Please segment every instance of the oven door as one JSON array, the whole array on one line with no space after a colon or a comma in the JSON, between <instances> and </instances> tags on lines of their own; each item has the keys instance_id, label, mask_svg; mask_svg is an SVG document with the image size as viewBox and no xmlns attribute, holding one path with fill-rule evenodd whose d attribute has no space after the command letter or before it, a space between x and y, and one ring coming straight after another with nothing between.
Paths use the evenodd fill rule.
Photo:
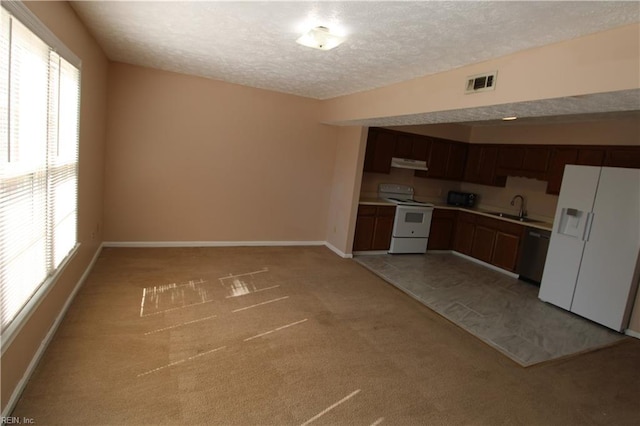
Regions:
<instances>
[{"instance_id":1,"label":"oven door","mask_svg":"<svg viewBox=\"0 0 640 426\"><path fill-rule=\"evenodd\" d=\"M433 207L397 205L392 236L396 238L426 238L429 236Z\"/></svg>"}]
</instances>

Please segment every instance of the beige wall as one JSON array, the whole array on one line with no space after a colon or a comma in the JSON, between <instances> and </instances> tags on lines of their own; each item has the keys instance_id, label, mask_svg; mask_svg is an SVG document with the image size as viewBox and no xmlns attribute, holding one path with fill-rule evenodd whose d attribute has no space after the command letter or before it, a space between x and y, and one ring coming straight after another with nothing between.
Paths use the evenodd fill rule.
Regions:
<instances>
[{"instance_id":1,"label":"beige wall","mask_svg":"<svg viewBox=\"0 0 640 426\"><path fill-rule=\"evenodd\" d=\"M8 347L4 349L1 361L1 404L3 414L7 405L30 363L74 288L89 265L101 242L100 229L102 219L103 197L103 158L105 138L107 76L107 60L101 49L76 16L74 12L66 2L27 2L26 4L50 30L54 32L82 61L79 177L78 236L80 244L79 250L58 281Z\"/></svg>"},{"instance_id":2,"label":"beige wall","mask_svg":"<svg viewBox=\"0 0 640 426\"><path fill-rule=\"evenodd\" d=\"M390 117L526 101L537 100L638 88L640 84L640 24L633 24L619 28L542 47L519 52L496 59L368 91L332 99L323 103L322 122L339 123L382 117ZM481 93L470 96L464 95L463 88L467 76L498 70L498 78L495 91Z\"/></svg>"},{"instance_id":3,"label":"beige wall","mask_svg":"<svg viewBox=\"0 0 640 426\"><path fill-rule=\"evenodd\" d=\"M116 242L202 241L216 242L233 241L325 241L326 225L336 151L337 128L318 124L319 101L206 79L112 62L110 66L106 165L105 210L105 241Z\"/></svg>"},{"instance_id":4,"label":"beige wall","mask_svg":"<svg viewBox=\"0 0 640 426\"><path fill-rule=\"evenodd\" d=\"M357 200L359 196L366 143L367 129L359 127L341 127L338 132L337 145L327 225L326 236L327 243L341 255L351 254L357 213Z\"/></svg>"}]
</instances>

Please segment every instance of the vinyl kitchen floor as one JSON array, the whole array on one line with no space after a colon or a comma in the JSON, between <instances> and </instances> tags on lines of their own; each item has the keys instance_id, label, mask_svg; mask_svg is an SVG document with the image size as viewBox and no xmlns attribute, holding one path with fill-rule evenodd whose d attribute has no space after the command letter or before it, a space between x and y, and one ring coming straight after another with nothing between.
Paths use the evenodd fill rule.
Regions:
<instances>
[{"instance_id":1,"label":"vinyl kitchen floor","mask_svg":"<svg viewBox=\"0 0 640 426\"><path fill-rule=\"evenodd\" d=\"M602 347L618 342L627 337L549 304L538 300L538 287L484 267L461 257L448 253L429 253L425 255L371 255L357 256L354 260L443 316L524 366L528 366L545 361Z\"/></svg>"}]
</instances>

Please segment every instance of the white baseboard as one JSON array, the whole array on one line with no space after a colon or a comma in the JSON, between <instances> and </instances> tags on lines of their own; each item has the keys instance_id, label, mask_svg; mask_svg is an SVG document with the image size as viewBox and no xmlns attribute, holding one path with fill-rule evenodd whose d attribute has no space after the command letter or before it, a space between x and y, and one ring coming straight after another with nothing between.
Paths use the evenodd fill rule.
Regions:
<instances>
[{"instance_id":1,"label":"white baseboard","mask_svg":"<svg viewBox=\"0 0 640 426\"><path fill-rule=\"evenodd\" d=\"M184 247L266 247L289 246L325 246L338 255L343 258L351 258L354 256L340 250L332 244L326 241L136 241L125 241L123 242L114 241L103 243L103 247L118 248L161 248Z\"/></svg>"},{"instance_id":2,"label":"white baseboard","mask_svg":"<svg viewBox=\"0 0 640 426\"><path fill-rule=\"evenodd\" d=\"M326 241L125 241L121 242L117 241L103 242L103 247L132 248L159 248L182 247L248 247L271 246L319 246L326 245Z\"/></svg>"},{"instance_id":3,"label":"white baseboard","mask_svg":"<svg viewBox=\"0 0 640 426\"><path fill-rule=\"evenodd\" d=\"M14 408L27 383L61 323L67 311L73 300L91 271L101 252L103 245L100 245L89 264L73 289L48 332L43 340L24 373L21 379L16 386L7 404L3 409L1 415L3 418L8 417Z\"/></svg>"},{"instance_id":4,"label":"white baseboard","mask_svg":"<svg viewBox=\"0 0 640 426\"><path fill-rule=\"evenodd\" d=\"M456 251L452 251L453 254L483 266L496 271L500 272L513 278L518 278L519 275L482 261Z\"/></svg>"},{"instance_id":5,"label":"white baseboard","mask_svg":"<svg viewBox=\"0 0 640 426\"><path fill-rule=\"evenodd\" d=\"M637 339L640 339L640 332L635 331L630 329L626 329L624 333L624 334Z\"/></svg>"},{"instance_id":6,"label":"white baseboard","mask_svg":"<svg viewBox=\"0 0 640 426\"><path fill-rule=\"evenodd\" d=\"M344 252L340 250L329 242L324 242L324 245L332 251L343 258L352 258L353 256L353 254L349 254Z\"/></svg>"}]
</instances>

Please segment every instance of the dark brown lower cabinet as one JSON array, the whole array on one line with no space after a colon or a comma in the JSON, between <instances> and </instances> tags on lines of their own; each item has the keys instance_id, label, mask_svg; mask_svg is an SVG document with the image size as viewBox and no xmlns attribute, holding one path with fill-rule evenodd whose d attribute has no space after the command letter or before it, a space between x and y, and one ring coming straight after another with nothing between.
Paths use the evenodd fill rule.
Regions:
<instances>
[{"instance_id":1,"label":"dark brown lower cabinet","mask_svg":"<svg viewBox=\"0 0 640 426\"><path fill-rule=\"evenodd\" d=\"M477 215L460 211L458 213L454 241L454 250L467 255L471 255L475 226Z\"/></svg>"},{"instance_id":2,"label":"dark brown lower cabinet","mask_svg":"<svg viewBox=\"0 0 640 426\"><path fill-rule=\"evenodd\" d=\"M353 251L383 250L388 250L390 246L392 232L395 213L395 206L359 205L354 240Z\"/></svg>"},{"instance_id":3,"label":"dark brown lower cabinet","mask_svg":"<svg viewBox=\"0 0 640 426\"><path fill-rule=\"evenodd\" d=\"M492 227L489 227L483 224L478 223L475 228L472 246L471 255L473 257L488 263L492 263L493 254L496 236L496 229ZM478 219L484 219L483 217Z\"/></svg>"},{"instance_id":4,"label":"dark brown lower cabinet","mask_svg":"<svg viewBox=\"0 0 640 426\"><path fill-rule=\"evenodd\" d=\"M436 208L433 212L427 250L449 250L453 249L454 233L456 225L457 214L457 210L441 209Z\"/></svg>"},{"instance_id":5,"label":"dark brown lower cabinet","mask_svg":"<svg viewBox=\"0 0 640 426\"><path fill-rule=\"evenodd\" d=\"M496 266L514 272L517 265L518 256L521 238L521 235L512 234L502 231L496 231L495 243L491 263Z\"/></svg>"},{"instance_id":6,"label":"dark brown lower cabinet","mask_svg":"<svg viewBox=\"0 0 640 426\"><path fill-rule=\"evenodd\" d=\"M465 212L459 212L456 225L455 238L453 246L454 250L509 271L515 272L523 234L525 227L519 224Z\"/></svg>"}]
</instances>

